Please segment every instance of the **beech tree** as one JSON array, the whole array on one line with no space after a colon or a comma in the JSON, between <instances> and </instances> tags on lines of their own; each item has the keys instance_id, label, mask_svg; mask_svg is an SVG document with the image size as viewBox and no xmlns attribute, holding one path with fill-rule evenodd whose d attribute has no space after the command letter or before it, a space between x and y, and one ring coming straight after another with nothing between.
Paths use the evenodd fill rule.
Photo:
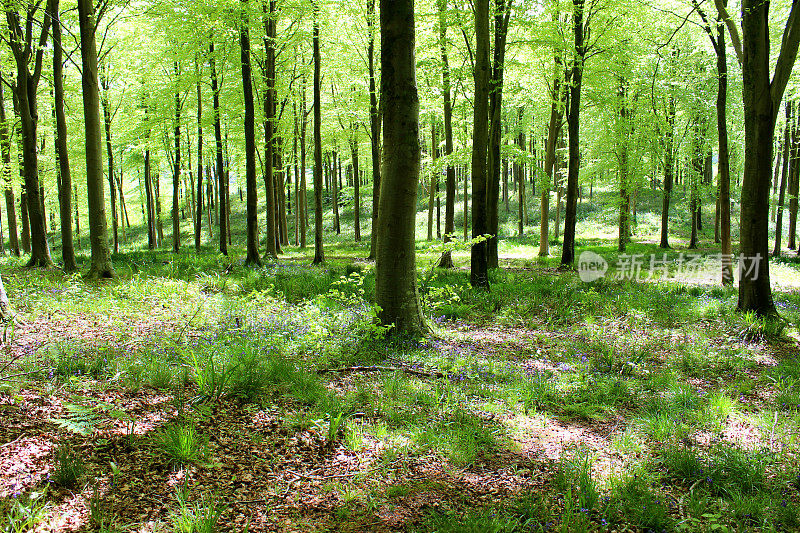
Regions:
<instances>
[{"instance_id":1,"label":"beech tree","mask_svg":"<svg viewBox=\"0 0 800 533\"><path fill-rule=\"evenodd\" d=\"M769 197L772 172L773 138L781 101L792 71L800 42L800 2L793 0L783 33L779 54L772 76L770 68L770 52L769 3L759 0L742 0L742 43L741 47L745 135L745 155L741 197L739 287L738 310L751 311L762 316L777 314L771 291L768 248ZM733 35L732 42L738 42L737 30L726 15L723 2L717 0L717 6Z\"/></svg>"},{"instance_id":2,"label":"beech tree","mask_svg":"<svg viewBox=\"0 0 800 533\"><path fill-rule=\"evenodd\" d=\"M96 16L93 2L89 0L78 0L78 6L80 30L80 44L82 64L82 81L84 116L86 165L91 251L91 265L87 277L91 279L115 277L107 235L107 225L105 209L105 196L103 182L103 166L101 140L100 101L96 40Z\"/></svg>"},{"instance_id":3,"label":"beech tree","mask_svg":"<svg viewBox=\"0 0 800 533\"><path fill-rule=\"evenodd\" d=\"M417 289L415 246L416 204L420 170L419 117L419 103L416 81L414 7L414 0L380 0L381 42L381 99L383 107L383 152L378 230L378 251L376 259L375 300L380 309L379 316L382 324L394 326L393 331L400 334L417 335L427 330L421 311ZM484 0L487 4L486 21L488 27L488 0Z\"/></svg>"}]
</instances>

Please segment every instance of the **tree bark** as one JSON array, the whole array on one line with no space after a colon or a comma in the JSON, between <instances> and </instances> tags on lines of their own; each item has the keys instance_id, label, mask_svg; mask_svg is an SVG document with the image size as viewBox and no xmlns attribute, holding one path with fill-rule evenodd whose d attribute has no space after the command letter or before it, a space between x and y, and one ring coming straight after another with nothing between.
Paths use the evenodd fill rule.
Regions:
<instances>
[{"instance_id":1,"label":"tree bark","mask_svg":"<svg viewBox=\"0 0 800 533\"><path fill-rule=\"evenodd\" d=\"M180 223L179 214L180 210L179 203L179 195L181 171L181 99L177 87L179 82L180 72L178 61L174 61L173 68L175 76L176 90L174 97L175 108L174 109L174 150L173 173L173 186L172 209L171 215L172 219L172 230L173 252L178 253L180 249Z\"/></svg>"},{"instance_id":2,"label":"tree bark","mask_svg":"<svg viewBox=\"0 0 800 533\"><path fill-rule=\"evenodd\" d=\"M16 10L10 8L6 10L7 23L11 34L9 41L16 65L17 73L15 92L21 125L24 178L30 234L31 257L28 263L29 267L47 267L53 264L46 235L46 226L40 194L37 136L38 123L37 94L38 85L41 75L44 48L49 30L51 19L47 16L43 17L38 45L33 40L32 26L39 3L26 5L25 31L20 27L20 17ZM33 71L28 70L33 62Z\"/></svg>"},{"instance_id":3,"label":"tree bark","mask_svg":"<svg viewBox=\"0 0 800 533\"><path fill-rule=\"evenodd\" d=\"M673 188L675 162L674 164L674 149L676 106L675 96L670 94L667 112L667 126L665 136L664 176L661 227L661 234L660 247L664 249L669 249L669 213Z\"/></svg>"},{"instance_id":4,"label":"tree bark","mask_svg":"<svg viewBox=\"0 0 800 533\"><path fill-rule=\"evenodd\" d=\"M312 264L324 264L323 231L322 190L322 163L321 114L321 78L320 33L319 23L320 9L319 0L313 0L314 12L313 33L312 37L313 45L314 78L313 83L313 112L314 116L313 127L314 157L314 171L315 231L315 254Z\"/></svg>"},{"instance_id":5,"label":"tree bark","mask_svg":"<svg viewBox=\"0 0 800 533\"><path fill-rule=\"evenodd\" d=\"M476 0L474 4L475 22L475 54L474 77L475 86L472 159L471 163L472 201L472 238L481 237L489 232L486 209L488 172L487 162L488 156L488 107L490 74L489 55L489 0ZM489 288L488 269L488 244L485 240L471 246L471 283L473 287Z\"/></svg>"},{"instance_id":6,"label":"tree bark","mask_svg":"<svg viewBox=\"0 0 800 533\"><path fill-rule=\"evenodd\" d=\"M202 223L203 219L204 205L203 199L204 191L203 180L204 182L203 163L203 137L202 114L201 66L197 60L197 80L196 84L197 102L197 186L196 203L195 232L195 247L197 252L200 253L201 243Z\"/></svg>"},{"instance_id":7,"label":"tree bark","mask_svg":"<svg viewBox=\"0 0 800 533\"><path fill-rule=\"evenodd\" d=\"M507 31L511 12L511 0L495 0L493 61L490 70L490 79L489 112L490 122L487 170L487 201L486 212L488 233L492 236L486 243L488 268L497 268L499 264L498 249L499 218L498 214L499 206L501 167L500 145L502 140L502 103Z\"/></svg>"},{"instance_id":8,"label":"tree bark","mask_svg":"<svg viewBox=\"0 0 800 533\"><path fill-rule=\"evenodd\" d=\"M540 238L539 257L549 256L549 209L551 184L554 179L554 170L556 159L556 147L562 126L564 97L566 93L562 79L562 60L557 53L555 59L555 70L551 108L545 151L544 170L545 175L540 187L541 205ZM530 175L535 179L535 172Z\"/></svg>"},{"instance_id":9,"label":"tree bark","mask_svg":"<svg viewBox=\"0 0 800 533\"><path fill-rule=\"evenodd\" d=\"M782 236L784 205L785 195L787 187L790 152L790 131L792 119L792 108L787 101L785 108L786 116L786 124L784 132L783 152L780 188L777 209L775 235L775 244L773 252L773 257L780 257L782 246Z\"/></svg>"},{"instance_id":10,"label":"tree bark","mask_svg":"<svg viewBox=\"0 0 800 533\"><path fill-rule=\"evenodd\" d=\"M384 108L383 138L384 142L379 218L378 254L376 260L376 275L375 298L382 324L394 326L392 333L406 335L424 334L428 330L422 315L417 290L417 276L415 254L416 205L420 168L419 121L419 102L416 85L415 64L414 0L381 0L380 18L381 24L381 98Z\"/></svg>"},{"instance_id":11,"label":"tree bark","mask_svg":"<svg viewBox=\"0 0 800 533\"><path fill-rule=\"evenodd\" d=\"M252 85L252 77L249 22L249 0L241 0L241 17L239 31L243 94L244 98L244 131L245 135L246 183L247 194L246 209L247 254L244 264L253 265L261 265L261 260L258 249L257 190L256 165L255 116L255 106ZM265 163L265 169L272 167L271 157L267 157ZM268 210L268 216L275 212ZM274 238L271 244L274 251ZM268 203L270 198L268 189ZM270 178L269 183L273 183Z\"/></svg>"},{"instance_id":12,"label":"tree bark","mask_svg":"<svg viewBox=\"0 0 800 533\"><path fill-rule=\"evenodd\" d=\"M275 199L274 155L275 149L274 129L275 123L275 22L272 18L275 8L275 0L263 0L262 5L263 14L265 57L263 74L264 96L263 102L264 120L264 176L266 207L266 254L273 259L277 259L277 207ZM248 188L248 207L250 197Z\"/></svg>"},{"instance_id":13,"label":"tree bark","mask_svg":"<svg viewBox=\"0 0 800 533\"><path fill-rule=\"evenodd\" d=\"M74 248L72 226L72 182L68 155L67 140L67 125L64 110L64 100L63 67L61 29L59 0L48 0L48 12L52 21L53 43L53 69L54 107L56 122L55 142L59 175L59 193L63 267L66 272L72 272L77 270ZM9 232L12 236L11 241L12 250L17 249L16 240L16 220L12 230L11 225L12 216L9 214ZM4 111L0 102L0 120L5 121ZM7 130L4 134L0 133L5 144L7 137ZM5 153L3 154L3 165L7 164ZM0 89L0 100L2 100L2 89Z\"/></svg>"},{"instance_id":14,"label":"tree bark","mask_svg":"<svg viewBox=\"0 0 800 533\"><path fill-rule=\"evenodd\" d=\"M574 51L570 89L570 109L568 115L569 145L569 159L565 216L564 236L561 263L562 266L573 266L575 259L575 241L577 213L578 181L581 161L580 156L579 128L580 124L580 108L583 68L585 54L584 35L584 0L573 0L574 10L573 18L574 40Z\"/></svg>"},{"instance_id":15,"label":"tree bark","mask_svg":"<svg viewBox=\"0 0 800 533\"><path fill-rule=\"evenodd\" d=\"M112 218L113 253L119 253L118 221L114 172L114 159L111 132L111 123L112 119L107 94L109 82L105 72L105 68L101 63L100 68L101 101L104 123L105 141L108 169L107 179L110 187L110 203Z\"/></svg>"},{"instance_id":16,"label":"tree bark","mask_svg":"<svg viewBox=\"0 0 800 533\"><path fill-rule=\"evenodd\" d=\"M4 83L0 73L0 153L2 154L3 176L9 237L9 245L11 253L18 257L20 256L20 246L18 235L15 205L15 198L11 176L12 175L11 162L11 135L9 125L6 114L3 92L3 87Z\"/></svg>"},{"instance_id":17,"label":"tree bark","mask_svg":"<svg viewBox=\"0 0 800 533\"><path fill-rule=\"evenodd\" d=\"M761 316L777 314L770 287L768 252L768 230L769 196L774 131L778 110L796 58L800 33L800 6L793 2L772 81L770 81L769 4L760 0L742 0L742 20L743 52L742 56L745 141L744 173L741 197L740 238L740 277L738 310L751 311Z\"/></svg>"},{"instance_id":18,"label":"tree bark","mask_svg":"<svg viewBox=\"0 0 800 533\"><path fill-rule=\"evenodd\" d=\"M100 110L100 96L98 78L97 57L95 36L96 28L94 5L91 0L78 0L82 70L82 81L84 112L86 167L89 214L89 224L91 247L91 265L87 277L93 279L115 277L108 244L103 179Z\"/></svg>"},{"instance_id":19,"label":"tree bark","mask_svg":"<svg viewBox=\"0 0 800 533\"><path fill-rule=\"evenodd\" d=\"M380 152L380 117L378 107L374 59L375 53L375 0L367 0L368 47L367 55L369 78L370 102L370 131L372 174L372 199L371 222L371 238L369 259L375 259L377 251L377 239L378 233L377 228L379 213L381 173Z\"/></svg>"},{"instance_id":20,"label":"tree bark","mask_svg":"<svg viewBox=\"0 0 800 533\"><path fill-rule=\"evenodd\" d=\"M226 194L226 186L225 181L226 175L223 157L223 149L221 127L219 95L220 89L216 67L215 46L213 40L209 46L209 63L211 74L211 82L213 97L213 106L215 141L215 162L216 164L215 173L218 183L218 198L219 246L220 252L224 255L228 255L228 227L227 204L225 200Z\"/></svg>"},{"instance_id":21,"label":"tree bark","mask_svg":"<svg viewBox=\"0 0 800 533\"><path fill-rule=\"evenodd\" d=\"M449 243L454 237L454 219L456 195L456 181L455 168L451 160L454 148L453 137L452 118L451 76L447 50L447 0L437 0L438 12L438 20L439 42L442 64L442 74L444 111L445 156L447 160L446 175L446 190L444 236L444 242ZM445 251L439 261L438 267L450 269L454 267L451 251Z\"/></svg>"},{"instance_id":22,"label":"tree bark","mask_svg":"<svg viewBox=\"0 0 800 533\"><path fill-rule=\"evenodd\" d=\"M301 93L302 97L300 110L301 118L300 143L300 190L298 198L299 199L300 225L300 245L301 249L305 249L307 244L307 224L308 220L307 205L306 151L307 143L306 144L307 122L308 113L306 109L306 78L303 74L302 81L302 89Z\"/></svg>"}]
</instances>

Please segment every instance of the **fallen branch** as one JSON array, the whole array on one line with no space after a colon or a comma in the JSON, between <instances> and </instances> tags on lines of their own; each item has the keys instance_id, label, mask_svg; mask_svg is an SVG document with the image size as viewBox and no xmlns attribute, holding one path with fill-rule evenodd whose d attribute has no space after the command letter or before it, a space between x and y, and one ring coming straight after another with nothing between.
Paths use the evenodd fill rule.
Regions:
<instances>
[{"instance_id":1,"label":"fallen branch","mask_svg":"<svg viewBox=\"0 0 800 533\"><path fill-rule=\"evenodd\" d=\"M411 375L430 378L443 378L447 376L441 372L426 372L404 367L376 366L354 366L341 368L327 369L321 369L317 370L317 374L336 373L356 373L379 372L402 372Z\"/></svg>"}]
</instances>

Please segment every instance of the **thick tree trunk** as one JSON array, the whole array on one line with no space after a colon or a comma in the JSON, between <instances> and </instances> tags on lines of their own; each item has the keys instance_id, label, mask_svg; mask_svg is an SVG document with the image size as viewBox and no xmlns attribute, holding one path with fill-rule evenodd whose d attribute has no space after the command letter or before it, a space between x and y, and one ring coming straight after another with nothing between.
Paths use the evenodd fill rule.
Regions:
<instances>
[{"instance_id":1,"label":"thick tree trunk","mask_svg":"<svg viewBox=\"0 0 800 533\"><path fill-rule=\"evenodd\" d=\"M415 67L414 0L381 0L380 18L381 24L381 98L384 108L384 120L383 131L384 147L379 215L378 253L376 259L376 275L375 300L380 309L379 318L384 325L394 325L392 332L405 335L417 335L428 331L421 312L417 289L417 276L415 254L416 203L420 168L419 123L419 102L416 84Z\"/></svg>"},{"instance_id":2,"label":"thick tree trunk","mask_svg":"<svg viewBox=\"0 0 800 533\"><path fill-rule=\"evenodd\" d=\"M475 20L475 54L474 77L475 86L472 159L471 164L472 199L472 239L486 235L489 231L486 212L488 171L487 165L488 153L488 107L490 74L489 55L489 0L476 0L474 4ZM488 244L485 240L471 247L471 283L473 287L489 288L488 271Z\"/></svg>"},{"instance_id":3,"label":"thick tree trunk","mask_svg":"<svg viewBox=\"0 0 800 533\"><path fill-rule=\"evenodd\" d=\"M378 233L377 228L379 213L381 172L380 153L380 117L378 107L374 59L375 37L375 0L367 0L368 47L367 55L369 78L370 102L370 131L372 174L372 198L371 221L371 238L369 259L375 259L377 251L377 239Z\"/></svg>"},{"instance_id":4,"label":"thick tree trunk","mask_svg":"<svg viewBox=\"0 0 800 533\"><path fill-rule=\"evenodd\" d=\"M214 130L215 134L215 162L216 164L215 173L217 180L219 236L219 246L220 252L224 255L228 255L228 229L227 202L225 201L226 193L226 186L225 182L226 174L223 156L223 149L221 128L219 94L220 90L216 67L215 46L212 40L209 47L209 63L211 74L211 82L213 97Z\"/></svg>"},{"instance_id":5,"label":"thick tree trunk","mask_svg":"<svg viewBox=\"0 0 800 533\"><path fill-rule=\"evenodd\" d=\"M781 48L781 53L776 63L774 80L770 82L769 3L758 0L742 0L743 57L742 61L745 140L744 176L741 195L739 293L738 310L743 311L752 311L762 316L776 314L770 286L768 251L768 229L769 197L774 129L779 105L790 76L797 53L800 30L800 7L793 1Z\"/></svg>"},{"instance_id":6,"label":"thick tree trunk","mask_svg":"<svg viewBox=\"0 0 800 533\"><path fill-rule=\"evenodd\" d=\"M53 32L53 67L54 107L56 122L55 144L59 169L59 190L60 216L62 243L62 256L65 272L71 272L77 270L74 250L72 226L72 182L68 155L67 140L67 125L64 110L64 94L62 46L59 0L50 0L48 4L48 13L52 20ZM9 232L13 235L11 241L12 250L16 249L16 221L12 230L10 222L12 218L9 214ZM0 111L0 120L5 121L4 111ZM0 101L2 98L2 93L0 88ZM4 165L7 163L3 154ZM7 131L3 139L7 138Z\"/></svg>"},{"instance_id":7,"label":"thick tree trunk","mask_svg":"<svg viewBox=\"0 0 800 533\"><path fill-rule=\"evenodd\" d=\"M319 264L324 263L323 232L322 189L322 174L323 170L321 128L321 70L319 18L320 14L320 0L314 0L313 45L314 78L313 83L313 114L314 170L315 232L315 254L312 264Z\"/></svg>"},{"instance_id":8,"label":"thick tree trunk","mask_svg":"<svg viewBox=\"0 0 800 533\"><path fill-rule=\"evenodd\" d=\"M574 40L574 51L570 89L570 109L568 114L569 148L569 156L564 236L561 265L566 266L573 266L575 259L575 241L577 214L578 185L580 166L580 144L579 140L580 108L583 67L585 53L584 38L584 0L573 0L574 10L573 18Z\"/></svg>"},{"instance_id":9,"label":"thick tree trunk","mask_svg":"<svg viewBox=\"0 0 800 533\"><path fill-rule=\"evenodd\" d=\"M103 180L100 111L100 96L98 78L97 57L95 36L96 28L94 6L92 0L78 0L82 70L82 79L85 137L86 168L89 214L89 225L91 245L91 266L87 276L92 279L115 277L108 243Z\"/></svg>"},{"instance_id":10,"label":"thick tree trunk","mask_svg":"<svg viewBox=\"0 0 800 533\"><path fill-rule=\"evenodd\" d=\"M502 103L507 30L510 17L510 6L511 0L495 0L493 61L490 70L489 118L490 122L487 168L487 201L486 212L488 233L492 237L486 242L488 268L497 268L499 264L498 250L499 226L499 205L501 170L500 146L502 139Z\"/></svg>"}]
</instances>

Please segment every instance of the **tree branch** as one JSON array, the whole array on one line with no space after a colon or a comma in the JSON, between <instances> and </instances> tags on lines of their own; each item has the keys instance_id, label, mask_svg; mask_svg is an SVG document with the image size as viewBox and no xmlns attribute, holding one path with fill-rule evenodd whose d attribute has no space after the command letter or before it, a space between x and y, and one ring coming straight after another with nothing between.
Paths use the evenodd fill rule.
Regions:
<instances>
[{"instance_id":1,"label":"tree branch","mask_svg":"<svg viewBox=\"0 0 800 533\"><path fill-rule=\"evenodd\" d=\"M798 7L799 1L793 0L792 6L783 35L780 51L772 81L770 85L770 92L773 104L773 118L777 117L779 105L789 80L797 55L800 42L800 7Z\"/></svg>"},{"instance_id":2,"label":"tree branch","mask_svg":"<svg viewBox=\"0 0 800 533\"><path fill-rule=\"evenodd\" d=\"M731 39L731 43L735 51L739 64L742 65L742 57L743 57L741 40L737 26L729 14L725 5L725 0L714 0L718 12L720 17L725 23L728 28Z\"/></svg>"}]
</instances>

